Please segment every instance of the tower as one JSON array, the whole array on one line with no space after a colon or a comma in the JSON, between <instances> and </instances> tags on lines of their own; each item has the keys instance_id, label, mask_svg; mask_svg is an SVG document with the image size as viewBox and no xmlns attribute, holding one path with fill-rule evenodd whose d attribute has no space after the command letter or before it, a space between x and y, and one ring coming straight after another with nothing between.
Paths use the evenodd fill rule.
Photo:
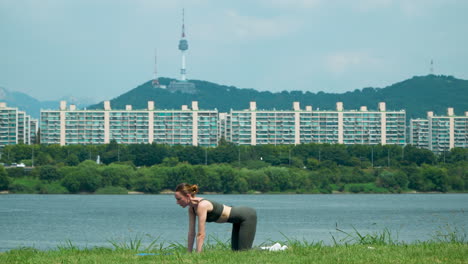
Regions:
<instances>
[{"instance_id":1,"label":"tower","mask_svg":"<svg viewBox=\"0 0 468 264\"><path fill-rule=\"evenodd\" d=\"M155 59L154 64L155 62L154 69L154 77L152 82L152 86L155 88L159 88L160 86L160 85L157 74L157 50L155 50Z\"/></svg>"},{"instance_id":2,"label":"tower","mask_svg":"<svg viewBox=\"0 0 468 264\"><path fill-rule=\"evenodd\" d=\"M181 38L179 42L178 48L181 52L182 56L182 60L181 75L181 80L184 81L186 80L186 75L185 56L185 51L188 50L188 43L186 39L185 38L185 34L184 15L184 8L182 11L182 33Z\"/></svg>"},{"instance_id":3,"label":"tower","mask_svg":"<svg viewBox=\"0 0 468 264\"><path fill-rule=\"evenodd\" d=\"M176 92L186 93L193 94L197 92L195 84L188 81L187 82L186 74L185 57L185 53L188 49L188 43L186 39L184 38L186 37L185 33L184 12L184 8L182 11L182 33L181 38L179 42L178 48L181 52L182 58L182 66L180 71L181 75L181 79L178 81L172 81L169 85L168 90L173 93Z\"/></svg>"}]
</instances>

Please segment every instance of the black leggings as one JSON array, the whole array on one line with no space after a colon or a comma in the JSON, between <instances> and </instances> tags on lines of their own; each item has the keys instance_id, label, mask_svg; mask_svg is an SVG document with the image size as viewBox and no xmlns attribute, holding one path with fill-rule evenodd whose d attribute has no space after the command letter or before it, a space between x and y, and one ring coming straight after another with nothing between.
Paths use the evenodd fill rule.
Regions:
<instances>
[{"instance_id":1,"label":"black leggings","mask_svg":"<svg viewBox=\"0 0 468 264\"><path fill-rule=\"evenodd\" d=\"M249 207L237 206L239 207L232 207L228 221L228 222L233 223L232 235L231 240L231 244L232 250L246 250L251 249L254 239L256 231L257 218L256 211Z\"/></svg>"}]
</instances>

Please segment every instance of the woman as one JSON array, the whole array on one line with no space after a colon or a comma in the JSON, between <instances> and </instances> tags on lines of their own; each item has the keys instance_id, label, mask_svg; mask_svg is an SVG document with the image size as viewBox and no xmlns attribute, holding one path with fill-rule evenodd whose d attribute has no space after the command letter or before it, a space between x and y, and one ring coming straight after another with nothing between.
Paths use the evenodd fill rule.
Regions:
<instances>
[{"instance_id":1,"label":"woman","mask_svg":"<svg viewBox=\"0 0 468 264\"><path fill-rule=\"evenodd\" d=\"M197 245L195 250L201 253L206 233L205 228L206 222L214 222L221 223L228 222L233 224L231 243L232 250L244 250L251 249L255 235L257 219L256 212L253 208L239 206L237 207L232 207L225 205L199 197L195 197L199 189L196 184L192 185L185 183L181 183L176 187L175 196L177 204L184 208L188 206L189 223L188 242L188 251L192 252L194 243L196 219L198 216L198 232L196 238Z\"/></svg>"}]
</instances>

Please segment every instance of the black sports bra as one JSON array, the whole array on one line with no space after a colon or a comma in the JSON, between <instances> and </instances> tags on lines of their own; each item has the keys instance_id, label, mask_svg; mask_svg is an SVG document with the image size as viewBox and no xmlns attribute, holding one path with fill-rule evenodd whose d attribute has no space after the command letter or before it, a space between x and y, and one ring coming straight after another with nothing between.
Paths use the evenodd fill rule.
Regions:
<instances>
[{"instance_id":1,"label":"black sports bra","mask_svg":"<svg viewBox=\"0 0 468 264\"><path fill-rule=\"evenodd\" d=\"M202 199L198 202L200 202L204 200L209 201L212 205L214 210L207 212L207 215L206 222L216 222L219 218L221 215L223 211L224 205L217 202L211 201L206 199ZM196 208L192 207L194 213L196 214L195 209Z\"/></svg>"}]
</instances>

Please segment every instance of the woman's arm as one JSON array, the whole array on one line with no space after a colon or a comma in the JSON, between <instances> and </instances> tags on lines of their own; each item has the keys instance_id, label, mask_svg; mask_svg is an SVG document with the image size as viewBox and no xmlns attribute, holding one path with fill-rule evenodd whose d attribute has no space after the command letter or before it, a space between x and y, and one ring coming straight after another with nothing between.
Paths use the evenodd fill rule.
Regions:
<instances>
[{"instance_id":1,"label":"woman's arm","mask_svg":"<svg viewBox=\"0 0 468 264\"><path fill-rule=\"evenodd\" d=\"M195 227L196 217L192 207L189 207L188 209L189 221L188 241L188 252L192 252L193 250L194 241L195 235Z\"/></svg>"},{"instance_id":2,"label":"woman's arm","mask_svg":"<svg viewBox=\"0 0 468 264\"><path fill-rule=\"evenodd\" d=\"M197 212L198 220L198 225L197 242L197 246L196 248L197 252L201 252L202 250L203 245L205 237L205 227L207 215L208 207L209 203L200 203L198 206Z\"/></svg>"}]
</instances>

